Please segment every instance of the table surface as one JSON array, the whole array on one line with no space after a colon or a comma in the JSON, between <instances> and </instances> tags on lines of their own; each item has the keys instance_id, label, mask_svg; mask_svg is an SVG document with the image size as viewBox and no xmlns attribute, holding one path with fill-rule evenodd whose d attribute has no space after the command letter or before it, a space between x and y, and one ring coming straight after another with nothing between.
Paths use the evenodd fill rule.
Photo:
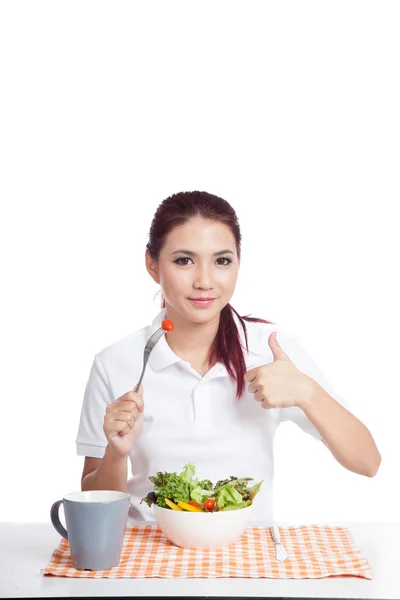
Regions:
<instances>
[{"instance_id":1,"label":"table surface","mask_svg":"<svg viewBox=\"0 0 400 600\"><path fill-rule=\"evenodd\" d=\"M371 580L355 577L334 577L312 580L307 579L299 580L229 578L208 579L204 578L178 579L149 578L145 579L93 579L65 578L41 575L40 569L47 565L53 550L58 546L61 539L50 523L0 523L0 598L43 597L103 597L107 596L134 597L170 597L281 598L309 598L400 599L400 550L398 542L400 535L400 523L355 523L330 523L330 525L342 525L349 528L362 552L369 562L375 577Z\"/></svg>"}]
</instances>

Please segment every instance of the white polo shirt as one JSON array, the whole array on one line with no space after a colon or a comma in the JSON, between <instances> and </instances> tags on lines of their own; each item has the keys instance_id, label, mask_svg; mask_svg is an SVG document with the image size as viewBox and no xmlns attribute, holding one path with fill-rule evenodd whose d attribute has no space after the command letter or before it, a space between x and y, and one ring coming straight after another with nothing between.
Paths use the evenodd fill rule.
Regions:
<instances>
[{"instance_id":1,"label":"white polo shirt","mask_svg":"<svg viewBox=\"0 0 400 600\"><path fill-rule=\"evenodd\" d=\"M278 424L289 419L318 440L322 437L299 407L264 410L247 390L242 398L236 400L236 386L229 376L224 365L217 363L202 377L185 361L180 358L171 350L163 336L151 353L143 381L144 395L144 427L140 437L130 452L131 476L128 481L128 492L131 496L130 517L138 521L154 520L154 511L140 500L154 487L147 477L161 471L180 472L184 464L190 462L198 468L195 476L215 482L233 476L254 478L254 483L265 480L253 506L253 522L269 522L273 519L272 492L274 467L273 456L273 441ZM76 441L78 455L103 458L107 441L103 429L106 406L134 388L141 373L144 346L149 337L160 325L166 314L164 308L155 318L151 326L142 329L104 349L95 356L85 392L78 434ZM343 405L348 406L335 392L323 374L293 336L273 324L246 322L249 347L249 354L244 351L247 369L272 362L273 356L268 344L268 337L272 331L277 331L278 342L297 368L314 379L333 397ZM243 344L244 336L240 323L236 320Z\"/></svg>"}]
</instances>

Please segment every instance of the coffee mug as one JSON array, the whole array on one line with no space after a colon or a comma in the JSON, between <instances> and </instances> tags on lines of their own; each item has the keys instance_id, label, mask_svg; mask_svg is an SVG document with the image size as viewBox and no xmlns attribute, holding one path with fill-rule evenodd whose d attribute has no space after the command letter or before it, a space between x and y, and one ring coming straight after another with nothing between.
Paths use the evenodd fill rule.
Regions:
<instances>
[{"instance_id":1,"label":"coffee mug","mask_svg":"<svg viewBox=\"0 0 400 600\"><path fill-rule=\"evenodd\" d=\"M76 492L68 494L53 504L50 511L51 521L58 533L69 542L73 564L74 568L82 570L105 570L117 566L120 561L125 529L128 516L130 496L126 493L117 491L96 490ZM66 530L59 520L59 508L63 503L66 525Z\"/></svg>"}]
</instances>

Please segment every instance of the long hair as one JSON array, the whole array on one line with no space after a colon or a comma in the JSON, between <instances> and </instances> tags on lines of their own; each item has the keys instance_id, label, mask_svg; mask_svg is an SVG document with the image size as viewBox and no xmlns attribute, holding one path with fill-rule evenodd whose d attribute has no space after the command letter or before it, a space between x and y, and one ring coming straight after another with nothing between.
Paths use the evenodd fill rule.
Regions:
<instances>
[{"instance_id":1,"label":"long hair","mask_svg":"<svg viewBox=\"0 0 400 600\"><path fill-rule=\"evenodd\" d=\"M157 261L166 237L171 230L195 217L221 222L229 227L234 235L238 257L240 258L241 244L241 234L237 216L233 208L226 200L203 191L193 191L174 194L163 201L158 207L152 221L149 234L149 239L146 248L152 259ZM236 315L243 330L246 346L248 352L248 342L246 321L269 323L271 322L261 319L247 316L240 316L234 308L228 303L221 311L218 331L214 340L211 351L210 362L215 360L224 364L231 378L236 381L236 398L242 397L245 387L244 376L246 372L246 365L238 329L234 317Z\"/></svg>"}]
</instances>

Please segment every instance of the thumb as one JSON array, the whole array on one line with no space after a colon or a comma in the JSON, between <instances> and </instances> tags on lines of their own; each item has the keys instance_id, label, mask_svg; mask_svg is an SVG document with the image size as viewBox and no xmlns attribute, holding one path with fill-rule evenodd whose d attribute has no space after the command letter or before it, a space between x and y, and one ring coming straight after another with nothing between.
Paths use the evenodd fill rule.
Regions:
<instances>
[{"instance_id":1,"label":"thumb","mask_svg":"<svg viewBox=\"0 0 400 600\"><path fill-rule=\"evenodd\" d=\"M274 332L269 336L268 343L270 348L272 352L274 358L274 362L276 360L283 360L290 361L289 357L285 354L283 350L279 344L277 340L277 334L278 333Z\"/></svg>"}]
</instances>

